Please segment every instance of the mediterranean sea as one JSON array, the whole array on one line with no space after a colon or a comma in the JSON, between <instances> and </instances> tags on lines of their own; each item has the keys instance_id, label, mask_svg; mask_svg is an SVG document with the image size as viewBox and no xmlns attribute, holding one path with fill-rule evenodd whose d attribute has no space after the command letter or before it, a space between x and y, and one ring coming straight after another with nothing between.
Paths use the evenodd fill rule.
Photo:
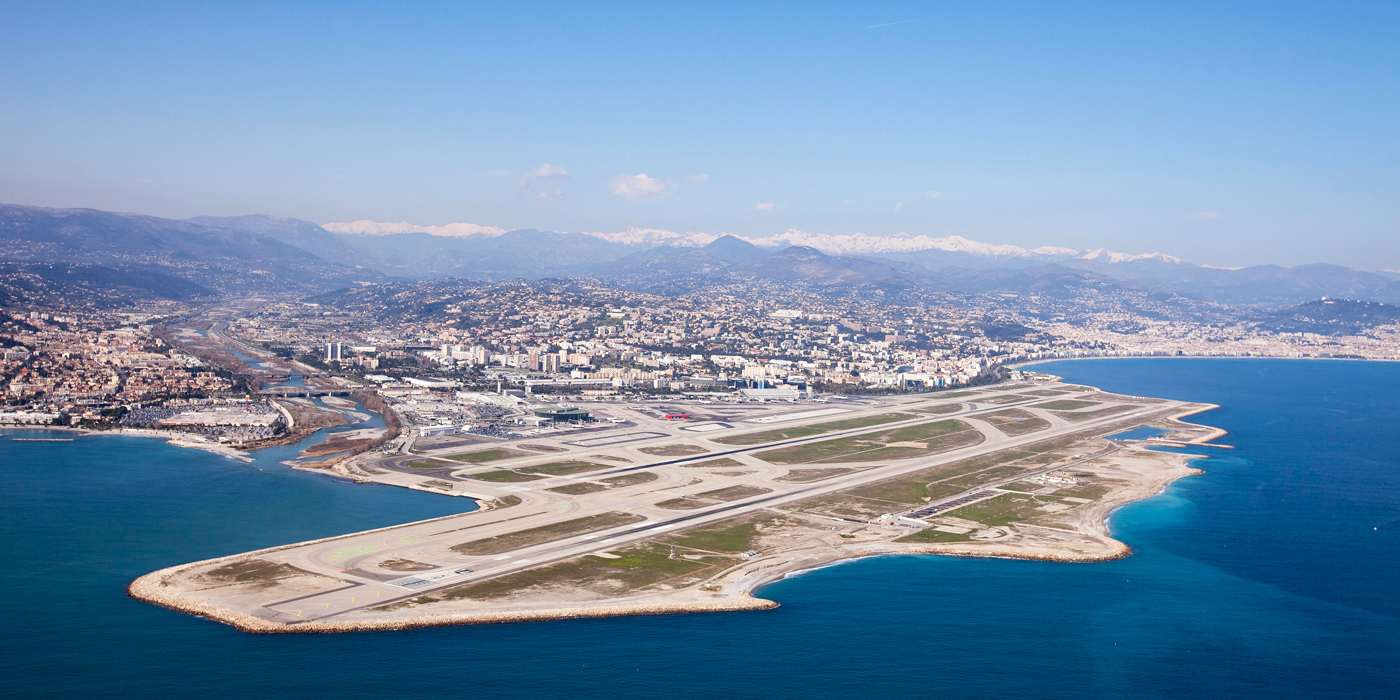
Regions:
<instances>
[{"instance_id":1,"label":"mediterranean sea","mask_svg":"<svg viewBox=\"0 0 1400 700\"><path fill-rule=\"evenodd\" d=\"M1117 510L1111 528L1135 553L1120 561L1086 564L917 556L875 558L816 570L768 586L758 593L783 605L772 611L602 619L333 635L255 635L130 599L123 590L132 579L158 568L242 551L470 510L471 501L376 485L357 485L283 467L297 446L260 451L252 464L144 438L101 436L62 442L0 442L0 676L6 697L164 698L441 696L479 698L1119 698L1363 698L1400 696L1400 364L1329 361L1135 359L1058 362L1036 367L1108 391L1216 403L1223 407L1190 419L1230 431L1220 442L1238 449L1197 448L1204 474L1180 480L1162 494ZM51 432L0 430L7 437L61 437Z\"/></svg>"}]
</instances>

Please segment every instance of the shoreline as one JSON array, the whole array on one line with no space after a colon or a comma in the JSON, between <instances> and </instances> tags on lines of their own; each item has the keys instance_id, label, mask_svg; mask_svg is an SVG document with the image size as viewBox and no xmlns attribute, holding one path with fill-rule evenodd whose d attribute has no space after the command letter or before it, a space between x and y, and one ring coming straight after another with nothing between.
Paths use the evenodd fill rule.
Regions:
<instances>
[{"instance_id":1,"label":"shoreline","mask_svg":"<svg viewBox=\"0 0 1400 700\"><path fill-rule=\"evenodd\" d=\"M1100 360L1229 360L1248 361L1267 360L1308 362L1313 361L1357 362L1400 362L1400 358L1323 357L1242 356L1232 355L1225 356L1207 355L1113 355L1107 356L1072 357L1028 360L999 365L1003 368L1021 370L1043 364L1058 362L1066 362Z\"/></svg>"},{"instance_id":2,"label":"shoreline","mask_svg":"<svg viewBox=\"0 0 1400 700\"><path fill-rule=\"evenodd\" d=\"M120 436L164 439L168 445L202 450L248 463L253 461L251 457L236 448L226 445L190 440L188 434L175 431L164 431L134 428L120 428L108 430L101 430L55 426L30 426L26 425L9 428L16 430L35 430L73 433L77 437L91 437ZM0 426L0 430L7 429Z\"/></svg>"},{"instance_id":3,"label":"shoreline","mask_svg":"<svg viewBox=\"0 0 1400 700\"><path fill-rule=\"evenodd\" d=\"M1148 441L1128 441L1111 453L1077 468L1107 480L1108 490L1092 500L1069 499L1084 504L1079 510L1037 508L1053 515L1027 515L992 525L966 524L983 529L977 535L951 539L913 537L939 525L937 519L922 529L872 521L873 529L855 541L837 540L832 535L797 540L751 540L753 547L766 553L721 566L678 587L642 587L613 593L585 589L563 578L558 588L508 590L497 595L434 598L430 596L385 597L385 605L361 608L341 619L279 619L265 590L274 585L284 596L333 594L359 583L291 566L288 572L240 582L214 570L244 565L266 554L460 517L462 513L170 566L132 580L127 595L181 612L208 618L250 633L333 633L622 616L754 610L779 607L778 602L760 597L761 589L800 574L867 558L908 554L1094 564L1128 557L1133 553L1129 545L1113 537L1110 521L1120 508L1163 494L1178 479L1205 473L1189 464L1200 456L1149 449ZM1206 446L1228 431L1181 420L1219 407L1202 402L1155 414L1156 425L1167 427L1177 443ZM775 511L808 522L792 532L833 529L818 521L813 528L813 513L801 509ZM360 479L334 469L307 469L338 478ZM1077 439L1101 441L1121 427ZM814 520L836 522L817 511ZM958 516L950 516L959 528L971 521L958 521Z\"/></svg>"},{"instance_id":4,"label":"shoreline","mask_svg":"<svg viewBox=\"0 0 1400 700\"><path fill-rule=\"evenodd\" d=\"M1121 508L1164 494L1178 479L1205 473L1185 463L1199 456L1158 452L1180 460L1182 468L1160 481L1147 495L1110 503L1100 519L1102 534L1018 523L1017 528L1045 530L1070 535L1093 544L1097 551L1079 553L995 542L965 542L922 544L856 544L834 548L783 552L751 561L718 573L710 580L737 579L727 595L683 600L669 600L685 590L651 595L659 600L590 605L584 604L508 610L427 613L398 619L366 619L325 622L276 623L179 592L161 589L163 583L191 570L241 560L247 557L416 524L409 523L235 554L163 568L135 579L127 588L128 596L177 611L217 621L251 634L316 634L408 630L421 628L631 616L764 610L780 607L780 602L761 597L761 588L817 570L878 557L916 555L979 558L1068 563L1096 563L1123 559L1133 554L1131 546L1111 536L1110 520ZM418 522L444 520L461 514L455 514Z\"/></svg>"}]
</instances>

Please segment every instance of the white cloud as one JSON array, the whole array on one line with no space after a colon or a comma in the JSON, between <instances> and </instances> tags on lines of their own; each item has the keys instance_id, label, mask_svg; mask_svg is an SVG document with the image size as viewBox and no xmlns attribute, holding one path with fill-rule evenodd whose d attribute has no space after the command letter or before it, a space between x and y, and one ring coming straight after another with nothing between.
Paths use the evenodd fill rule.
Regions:
<instances>
[{"instance_id":1,"label":"white cloud","mask_svg":"<svg viewBox=\"0 0 1400 700\"><path fill-rule=\"evenodd\" d=\"M938 191L930 190L925 193L928 198L938 198L942 194Z\"/></svg>"},{"instance_id":2,"label":"white cloud","mask_svg":"<svg viewBox=\"0 0 1400 700\"><path fill-rule=\"evenodd\" d=\"M1223 217L1219 214L1215 212L1205 211L1200 211L1192 214L1190 218L1207 219L1222 219Z\"/></svg>"},{"instance_id":3,"label":"white cloud","mask_svg":"<svg viewBox=\"0 0 1400 700\"><path fill-rule=\"evenodd\" d=\"M698 184L703 184L708 183L709 179L708 174L699 174L697 175L690 176L686 179Z\"/></svg>"},{"instance_id":4,"label":"white cloud","mask_svg":"<svg viewBox=\"0 0 1400 700\"><path fill-rule=\"evenodd\" d=\"M894 210L897 211L903 208L905 204L905 202L904 201L900 201L895 205Z\"/></svg>"},{"instance_id":5,"label":"white cloud","mask_svg":"<svg viewBox=\"0 0 1400 700\"><path fill-rule=\"evenodd\" d=\"M557 188L547 187L538 189L535 197L542 200L558 198L565 196L567 194L564 190Z\"/></svg>"},{"instance_id":6,"label":"white cloud","mask_svg":"<svg viewBox=\"0 0 1400 700\"><path fill-rule=\"evenodd\" d=\"M755 205L755 210L772 212L775 211L775 203L770 202L768 203L760 203Z\"/></svg>"},{"instance_id":7,"label":"white cloud","mask_svg":"<svg viewBox=\"0 0 1400 700\"><path fill-rule=\"evenodd\" d=\"M568 172L563 166L554 166L546 163L536 168L522 178L518 183L518 187L529 187L534 181L541 180L562 180L568 178Z\"/></svg>"},{"instance_id":8,"label":"white cloud","mask_svg":"<svg viewBox=\"0 0 1400 700\"><path fill-rule=\"evenodd\" d=\"M650 177L643 173L635 175L618 175L610 181L610 188L613 193L631 201L651 201L671 196L674 183L656 178Z\"/></svg>"}]
</instances>

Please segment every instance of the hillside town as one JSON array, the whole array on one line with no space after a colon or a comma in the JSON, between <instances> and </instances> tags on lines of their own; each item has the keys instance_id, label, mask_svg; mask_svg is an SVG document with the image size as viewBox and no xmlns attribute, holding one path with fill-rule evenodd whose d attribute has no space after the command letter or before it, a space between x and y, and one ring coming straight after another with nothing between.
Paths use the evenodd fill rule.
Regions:
<instances>
[{"instance_id":1,"label":"hillside town","mask_svg":"<svg viewBox=\"0 0 1400 700\"><path fill-rule=\"evenodd\" d=\"M452 424L492 435L507 435L519 424L535 423L531 411L538 404L689 395L724 401L803 401L843 395L930 391L1000 381L1007 367L1041 359L1108 356L1249 356L1388 360L1400 358L1400 328L1391 323L1350 335L1269 332L1242 322L1167 320L1127 310L1105 311L1072 320L1038 312L1048 301L1039 298L891 300L878 293L829 296L781 285L708 288L674 296L622 289L584 280L562 282L367 284L311 298L259 300L211 314L197 308L163 309L161 317L137 311L111 312L15 308L0 321L2 423L184 431L238 447L278 438L294 421L287 398L306 388L327 392L366 391L384 398L408 427Z\"/></svg>"}]
</instances>

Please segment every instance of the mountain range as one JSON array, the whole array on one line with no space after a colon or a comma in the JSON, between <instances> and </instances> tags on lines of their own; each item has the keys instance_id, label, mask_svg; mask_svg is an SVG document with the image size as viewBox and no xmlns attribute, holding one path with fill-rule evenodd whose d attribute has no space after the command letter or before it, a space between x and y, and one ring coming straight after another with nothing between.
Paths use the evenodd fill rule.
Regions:
<instances>
[{"instance_id":1,"label":"mountain range","mask_svg":"<svg viewBox=\"0 0 1400 700\"><path fill-rule=\"evenodd\" d=\"M319 292L362 282L443 278L482 280L594 277L636 284L663 284L677 289L750 279L805 285L835 291L862 287L957 294L1035 294L1068 301L1078 296L1155 293L1232 306L1274 310L1325 296L1400 304L1400 275L1359 271L1334 265L1264 266L1228 269L1198 265L1164 254L1131 255L1104 250L1079 251L1051 246L1034 249L980 243L959 237L895 236L830 236L792 231L766 238L748 239L731 235L685 234L649 229L609 234L497 229L467 224L433 227L367 222L320 225L298 219L257 215L176 220L92 210L0 205L0 263L77 265L96 281L124 271L150 283L126 287L126 295L162 297L208 289L212 294L260 291ZM170 283L175 277L197 286Z\"/></svg>"}]
</instances>

